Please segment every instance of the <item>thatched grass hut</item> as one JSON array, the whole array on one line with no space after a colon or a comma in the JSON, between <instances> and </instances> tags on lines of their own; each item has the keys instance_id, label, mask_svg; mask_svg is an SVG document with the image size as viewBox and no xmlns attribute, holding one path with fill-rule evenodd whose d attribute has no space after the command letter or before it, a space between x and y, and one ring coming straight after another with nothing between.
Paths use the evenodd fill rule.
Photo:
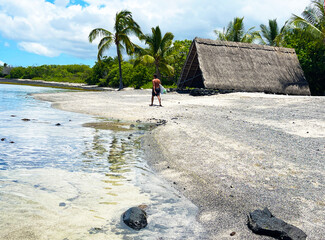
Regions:
<instances>
[{"instance_id":1,"label":"thatched grass hut","mask_svg":"<svg viewBox=\"0 0 325 240\"><path fill-rule=\"evenodd\" d=\"M211 40L196 38L193 41L179 80L178 81L178 87L181 88L189 87L239 91L275 93L301 95L310 95L309 85L305 78L294 49L282 48L253 44Z\"/></svg>"}]
</instances>

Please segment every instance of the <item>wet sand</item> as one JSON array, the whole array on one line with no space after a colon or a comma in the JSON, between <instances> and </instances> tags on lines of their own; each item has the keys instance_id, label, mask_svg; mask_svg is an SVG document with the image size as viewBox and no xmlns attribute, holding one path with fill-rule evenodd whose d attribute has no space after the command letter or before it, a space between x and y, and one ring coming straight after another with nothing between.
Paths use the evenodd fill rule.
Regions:
<instances>
[{"instance_id":1,"label":"wet sand","mask_svg":"<svg viewBox=\"0 0 325 240\"><path fill-rule=\"evenodd\" d=\"M163 107L158 107L157 99L154 107L149 106L151 95L151 90L126 90L118 92L114 91L104 92L66 92L50 94L37 94L35 98L53 102L53 106L63 110L77 112L114 119L158 123L166 119L166 123L147 133L142 139L142 145L146 153L146 159L153 169L179 191L199 207L200 211L197 217L209 234L209 239L272 239L254 234L246 227L247 215L250 211L267 207L277 217L302 229L310 239L322 239L325 233L325 107L325 97L270 95L259 93L237 93L199 97L193 97L186 94L169 93L162 96ZM233 232L237 233L233 236L229 235Z\"/></svg>"}]
</instances>

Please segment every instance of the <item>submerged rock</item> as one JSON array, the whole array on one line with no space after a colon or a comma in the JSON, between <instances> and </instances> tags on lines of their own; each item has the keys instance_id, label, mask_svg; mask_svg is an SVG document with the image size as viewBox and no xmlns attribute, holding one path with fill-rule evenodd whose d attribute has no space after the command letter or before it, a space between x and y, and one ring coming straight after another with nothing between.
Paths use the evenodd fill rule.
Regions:
<instances>
[{"instance_id":1,"label":"submerged rock","mask_svg":"<svg viewBox=\"0 0 325 240\"><path fill-rule=\"evenodd\" d=\"M304 240L308 237L302 230L296 227L285 222L284 221L273 216L271 212L266 208L263 210L256 210L248 214L248 226L254 233L273 237L277 239L290 240Z\"/></svg>"},{"instance_id":2,"label":"submerged rock","mask_svg":"<svg viewBox=\"0 0 325 240\"><path fill-rule=\"evenodd\" d=\"M92 234L103 233L106 231L102 228L96 227L94 227L88 230L89 234Z\"/></svg>"},{"instance_id":3,"label":"submerged rock","mask_svg":"<svg viewBox=\"0 0 325 240\"><path fill-rule=\"evenodd\" d=\"M123 218L123 222L128 226L136 230L139 230L147 226L147 215L145 211L138 207L133 207L124 212L122 216Z\"/></svg>"}]
</instances>

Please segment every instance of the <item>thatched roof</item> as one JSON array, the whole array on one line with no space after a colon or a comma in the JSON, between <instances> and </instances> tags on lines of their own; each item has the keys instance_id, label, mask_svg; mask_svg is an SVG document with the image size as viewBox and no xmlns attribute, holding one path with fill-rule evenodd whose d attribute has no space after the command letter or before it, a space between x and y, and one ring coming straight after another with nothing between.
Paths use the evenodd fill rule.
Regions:
<instances>
[{"instance_id":1,"label":"thatched roof","mask_svg":"<svg viewBox=\"0 0 325 240\"><path fill-rule=\"evenodd\" d=\"M305 78L294 49L282 48L253 44L211 40L205 39L195 38L192 43L188 56L178 83L178 88L190 87L242 91L257 92L280 93L285 94L310 95L309 85Z\"/></svg>"}]
</instances>

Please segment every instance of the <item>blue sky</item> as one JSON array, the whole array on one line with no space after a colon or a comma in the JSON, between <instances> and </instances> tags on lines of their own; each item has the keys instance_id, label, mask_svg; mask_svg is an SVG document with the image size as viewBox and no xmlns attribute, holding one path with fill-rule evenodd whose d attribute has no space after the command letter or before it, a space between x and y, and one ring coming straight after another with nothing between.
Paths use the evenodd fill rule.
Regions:
<instances>
[{"instance_id":1,"label":"blue sky","mask_svg":"<svg viewBox=\"0 0 325 240\"><path fill-rule=\"evenodd\" d=\"M96 60L98 42L88 43L88 34L93 29L99 27L112 31L116 12L127 9L133 13L133 17L141 27L144 33L150 33L150 28L159 25L163 32L169 31L174 34L176 40L191 39L198 37L215 39L214 29L222 30L234 17L245 17L244 21L246 28L254 26L258 29L260 24L267 24L268 19L277 19L281 27L293 13L298 15L310 4L310 0L215 0L120 0L0 0L0 64L6 63L13 66L36 66L46 64L86 64L92 66ZM112 47L106 55L115 56L116 49ZM133 38L136 43L140 44L137 39Z\"/></svg>"}]
</instances>

